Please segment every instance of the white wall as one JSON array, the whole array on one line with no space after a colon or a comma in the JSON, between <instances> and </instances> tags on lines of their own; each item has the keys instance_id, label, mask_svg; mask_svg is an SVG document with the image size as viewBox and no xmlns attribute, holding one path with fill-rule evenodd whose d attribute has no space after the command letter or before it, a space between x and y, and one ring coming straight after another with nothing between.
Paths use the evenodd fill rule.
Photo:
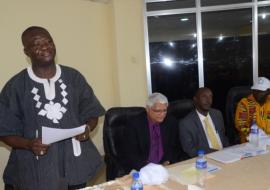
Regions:
<instances>
[{"instance_id":1,"label":"white wall","mask_svg":"<svg viewBox=\"0 0 270 190\"><path fill-rule=\"evenodd\" d=\"M57 63L73 67L79 70L86 78L95 91L95 93L106 109L114 106L143 105L147 95L144 51L142 13L142 0L113 0L106 4L84 0L6 0L0 0L0 42L1 61L0 68L0 90L8 79L28 65L28 61L26 57L23 53L20 36L23 30L31 25L37 25L45 27L49 30L53 37L57 48ZM92 135L93 141L103 155L102 132L103 118L100 118L99 127ZM9 152L6 146L0 144L0 176L2 173L6 163ZM0 190L3 186L0 182Z\"/></svg>"}]
</instances>

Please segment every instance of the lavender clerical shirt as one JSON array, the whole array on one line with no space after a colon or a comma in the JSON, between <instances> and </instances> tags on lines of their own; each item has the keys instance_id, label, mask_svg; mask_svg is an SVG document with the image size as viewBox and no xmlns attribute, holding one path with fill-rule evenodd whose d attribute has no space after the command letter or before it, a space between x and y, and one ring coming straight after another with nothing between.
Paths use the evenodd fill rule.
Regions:
<instances>
[{"instance_id":1,"label":"lavender clerical shirt","mask_svg":"<svg viewBox=\"0 0 270 190\"><path fill-rule=\"evenodd\" d=\"M150 148L148 162L154 163L158 164L161 160L163 156L163 152L162 139L160 132L160 125L156 123L153 123L148 117L148 124L150 135Z\"/></svg>"}]
</instances>

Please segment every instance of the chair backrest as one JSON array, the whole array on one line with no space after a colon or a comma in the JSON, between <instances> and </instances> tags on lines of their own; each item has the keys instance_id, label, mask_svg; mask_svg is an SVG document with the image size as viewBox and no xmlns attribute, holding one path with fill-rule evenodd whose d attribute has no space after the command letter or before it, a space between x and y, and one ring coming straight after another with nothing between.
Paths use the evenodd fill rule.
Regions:
<instances>
[{"instance_id":1,"label":"chair backrest","mask_svg":"<svg viewBox=\"0 0 270 190\"><path fill-rule=\"evenodd\" d=\"M192 100L190 99L180 99L182 100L177 100L169 103L168 111L167 115L175 117L178 121L179 120L183 118L190 112L194 109L194 105Z\"/></svg>"},{"instance_id":2,"label":"chair backrest","mask_svg":"<svg viewBox=\"0 0 270 190\"><path fill-rule=\"evenodd\" d=\"M105 115L105 118L103 130L103 139L105 155L106 169L106 176L107 180L112 180L116 178L116 177L120 177L126 174L129 171L125 171L123 166L121 163L121 161L124 149L123 146L125 142L124 131L125 128L129 117L138 114L142 112L145 112L145 108L141 107L115 107L108 110Z\"/></svg>"},{"instance_id":3,"label":"chair backrest","mask_svg":"<svg viewBox=\"0 0 270 190\"><path fill-rule=\"evenodd\" d=\"M242 98L247 96L252 93L252 89L251 91L250 86L236 86L238 87L233 87L229 90L227 94L226 107L226 134L231 144L232 145L240 143L240 139L237 131L235 127L235 116L236 108L238 103Z\"/></svg>"},{"instance_id":4,"label":"chair backrest","mask_svg":"<svg viewBox=\"0 0 270 190\"><path fill-rule=\"evenodd\" d=\"M182 100L177 100L169 103L168 109L167 116L173 117L177 120L179 121L182 119L195 108L192 100L190 99L180 99ZM181 161L189 159L190 157L184 152L180 142L179 140L179 161Z\"/></svg>"},{"instance_id":5,"label":"chair backrest","mask_svg":"<svg viewBox=\"0 0 270 190\"><path fill-rule=\"evenodd\" d=\"M115 107L111 108L106 112L103 130L103 141L105 154L106 170L106 176L107 180L112 180L116 178L116 177L120 177L128 173L130 171L125 171L121 160L124 156L124 148L123 146L125 142L124 132L128 119L132 116L145 112L145 107ZM178 100L170 103L168 109L168 116L172 116L179 120L189 113L194 107L192 100L188 99L184 99L182 100ZM184 157L181 159L187 159L187 155L181 155Z\"/></svg>"}]
</instances>

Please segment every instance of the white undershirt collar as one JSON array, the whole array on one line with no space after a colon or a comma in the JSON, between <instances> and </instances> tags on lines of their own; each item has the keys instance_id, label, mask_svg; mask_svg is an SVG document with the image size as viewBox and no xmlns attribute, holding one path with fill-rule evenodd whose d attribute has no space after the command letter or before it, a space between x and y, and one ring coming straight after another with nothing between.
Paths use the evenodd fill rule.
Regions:
<instances>
[{"instance_id":1,"label":"white undershirt collar","mask_svg":"<svg viewBox=\"0 0 270 190\"><path fill-rule=\"evenodd\" d=\"M48 79L38 77L33 71L32 66L28 66L30 67L27 67L27 71L29 75L30 78L35 81L39 83L44 83L44 81L48 81ZM50 82L54 82L58 80L60 78L61 74L61 69L59 65L58 64L54 65L56 66L56 71L55 75L51 78L50 79L49 78Z\"/></svg>"},{"instance_id":2,"label":"white undershirt collar","mask_svg":"<svg viewBox=\"0 0 270 190\"><path fill-rule=\"evenodd\" d=\"M29 77L34 81L40 83L42 83L44 87L45 95L46 99L49 100L53 100L55 97L55 82L60 78L61 74L61 69L59 65L57 63L56 65L56 72L54 76L53 77L49 79L41 78L35 75L31 66L28 67L27 70Z\"/></svg>"}]
</instances>

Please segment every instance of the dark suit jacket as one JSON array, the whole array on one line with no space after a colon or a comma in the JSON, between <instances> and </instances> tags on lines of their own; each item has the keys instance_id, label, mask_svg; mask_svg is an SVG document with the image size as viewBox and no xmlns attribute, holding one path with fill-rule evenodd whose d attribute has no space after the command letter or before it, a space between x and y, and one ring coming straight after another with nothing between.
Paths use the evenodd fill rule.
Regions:
<instances>
[{"instance_id":1,"label":"dark suit jacket","mask_svg":"<svg viewBox=\"0 0 270 190\"><path fill-rule=\"evenodd\" d=\"M129 119L125 132L126 141L125 146L125 154L124 163L126 172L128 172L132 169L138 170L147 164L148 159L149 155L150 145L150 134L148 124L147 114L148 113L144 112L140 114L133 117ZM162 163L165 161L169 161L170 163L174 163L181 160L180 156L183 154L180 143L178 133L178 125L177 121L173 118L167 118L167 116L160 125L160 130L162 138L163 150L164 154L162 159L160 163Z\"/></svg>"},{"instance_id":2,"label":"dark suit jacket","mask_svg":"<svg viewBox=\"0 0 270 190\"><path fill-rule=\"evenodd\" d=\"M207 138L205 133L201 122L196 110L194 110L181 120L180 119L179 128L179 135L183 150L191 157L193 157L197 156L197 151L200 150L204 150L206 154L212 152L217 150L215 150L210 148L208 143ZM215 109L210 109L209 113L214 124L217 132L223 145L223 147L225 147L229 145L227 137L226 138L225 133L224 122L223 117L220 111Z\"/></svg>"}]
</instances>

